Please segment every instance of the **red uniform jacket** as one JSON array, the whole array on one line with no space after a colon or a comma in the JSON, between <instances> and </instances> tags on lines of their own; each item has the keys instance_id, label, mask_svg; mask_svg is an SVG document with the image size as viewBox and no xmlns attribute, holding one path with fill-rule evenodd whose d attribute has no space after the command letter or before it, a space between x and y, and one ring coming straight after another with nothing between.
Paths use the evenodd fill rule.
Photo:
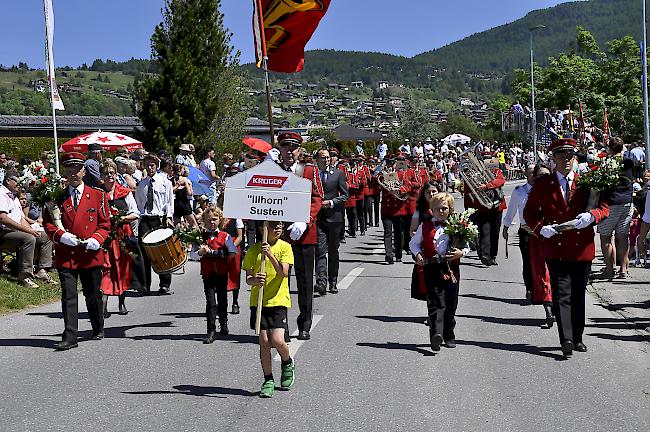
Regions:
<instances>
[{"instance_id":1,"label":"red uniform jacket","mask_svg":"<svg viewBox=\"0 0 650 432\"><path fill-rule=\"evenodd\" d=\"M60 243L61 236L66 231L75 235L82 241L93 237L102 245L110 233L110 212L107 195L104 191L85 185L77 208L75 211L68 188L64 199L58 203L62 214L62 223L65 231L55 226L48 211L44 212L43 226L48 236L55 244L55 264L56 268L77 269L87 269L105 266L104 250L100 249L96 251L86 251L85 246L72 247Z\"/></svg>"},{"instance_id":2,"label":"red uniform jacket","mask_svg":"<svg viewBox=\"0 0 650 432\"><path fill-rule=\"evenodd\" d=\"M365 164L363 165L362 165L360 170L363 175L364 182L363 193L364 197L366 196L370 196L371 194L370 188L371 174L369 168Z\"/></svg>"},{"instance_id":3,"label":"red uniform jacket","mask_svg":"<svg viewBox=\"0 0 650 432\"><path fill-rule=\"evenodd\" d=\"M408 198L405 203L406 209L406 214L411 215L415 212L417 199L421 188L423 184L418 171L417 168L408 168L406 171L410 181L411 185Z\"/></svg>"},{"instance_id":4,"label":"red uniform jacket","mask_svg":"<svg viewBox=\"0 0 650 432\"><path fill-rule=\"evenodd\" d=\"M475 200L474 196L471 192L468 186L464 186L464 206L466 209L473 208L480 212L493 211L485 207ZM501 170L497 168L492 170L495 179L487 184L488 189L495 189L503 187L505 183L505 178ZM504 211L507 207L505 197L503 197L500 206L494 210L499 211Z\"/></svg>"},{"instance_id":5,"label":"red uniform jacket","mask_svg":"<svg viewBox=\"0 0 650 432\"><path fill-rule=\"evenodd\" d=\"M353 171L356 178L356 181L358 186L356 190L355 197L356 200L364 200L365 196L365 192L367 188L367 180L364 172L361 167L357 166Z\"/></svg>"},{"instance_id":6,"label":"red uniform jacket","mask_svg":"<svg viewBox=\"0 0 650 432\"><path fill-rule=\"evenodd\" d=\"M400 200L394 196L391 192L383 188L382 189L381 213L382 217L388 217L403 216L407 214L405 203L405 201ZM402 170L397 172L398 178L402 183L400 190L401 193L408 193L411 189L410 181L406 171Z\"/></svg>"},{"instance_id":7,"label":"red uniform jacket","mask_svg":"<svg viewBox=\"0 0 650 432\"><path fill-rule=\"evenodd\" d=\"M381 187L378 182L377 177L376 175L372 175L368 183L369 185L370 195L373 196L379 196L379 195L381 191Z\"/></svg>"},{"instance_id":8,"label":"red uniform jacket","mask_svg":"<svg viewBox=\"0 0 650 432\"><path fill-rule=\"evenodd\" d=\"M208 278L215 275L225 275L228 271L228 267L231 260L227 257L223 258L212 257L207 255L200 258L200 273L204 279ZM225 248L229 234L224 231L218 231L215 236L214 233L204 232L203 235L203 243L213 250Z\"/></svg>"},{"instance_id":9,"label":"red uniform jacket","mask_svg":"<svg viewBox=\"0 0 650 432\"><path fill-rule=\"evenodd\" d=\"M564 198L555 173L537 179L529 195L523 214L526 223L541 240L543 252L547 258L571 261L592 261L595 256L594 233L593 227L588 227L584 229L565 231L548 239L540 235L541 228L546 225L568 222L575 219L578 214L586 211L588 192L582 188L575 188L577 174L571 185L568 205ZM590 212L598 223L609 215L609 209L605 201L601 200L600 204Z\"/></svg>"},{"instance_id":10,"label":"red uniform jacket","mask_svg":"<svg viewBox=\"0 0 650 432\"><path fill-rule=\"evenodd\" d=\"M286 240L292 244L301 245L315 245L317 242L317 232L316 219L322 205L323 193L323 189L318 168L314 165L310 164L305 164L303 167L302 177L312 181L312 188L310 208L310 220L307 224L307 229L301 238L296 241L291 240L287 234Z\"/></svg>"},{"instance_id":11,"label":"red uniform jacket","mask_svg":"<svg viewBox=\"0 0 650 432\"><path fill-rule=\"evenodd\" d=\"M349 197L344 206L346 208L354 208L356 205L356 198L358 194L358 190L359 186L357 177L351 172L348 165L344 164L340 164L338 167L343 174L346 180L346 184L348 188L349 192Z\"/></svg>"}]
</instances>

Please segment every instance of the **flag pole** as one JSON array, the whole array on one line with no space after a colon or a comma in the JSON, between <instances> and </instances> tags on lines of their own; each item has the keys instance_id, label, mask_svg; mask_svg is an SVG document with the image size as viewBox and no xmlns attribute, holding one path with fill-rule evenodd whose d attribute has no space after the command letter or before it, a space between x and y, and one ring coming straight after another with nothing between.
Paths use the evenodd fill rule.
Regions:
<instances>
[{"instance_id":1,"label":"flag pole","mask_svg":"<svg viewBox=\"0 0 650 432\"><path fill-rule=\"evenodd\" d=\"M268 65L268 56L266 42L264 22L263 12L261 0L254 0L254 4L257 11L259 35L261 48L262 60L262 66L264 71L266 94L269 125L271 144L272 146L275 141L275 134L274 127L272 106L269 74Z\"/></svg>"},{"instance_id":2,"label":"flag pole","mask_svg":"<svg viewBox=\"0 0 650 432\"><path fill-rule=\"evenodd\" d=\"M54 101L58 99L59 109L64 109L56 87L55 74L55 70L53 58L53 49L52 44L54 28L54 19L51 0L44 0L45 30L46 71L50 90L50 102L52 110L52 117L54 141L55 167L57 174L60 174L59 163L58 132L57 134L56 112L57 107Z\"/></svg>"},{"instance_id":3,"label":"flag pole","mask_svg":"<svg viewBox=\"0 0 650 432\"><path fill-rule=\"evenodd\" d=\"M53 95L51 91L51 101L52 111L53 129L54 138L55 156L55 163L56 173L60 175L59 166L59 156L57 127L55 109L54 105L52 101L52 99Z\"/></svg>"}]
</instances>

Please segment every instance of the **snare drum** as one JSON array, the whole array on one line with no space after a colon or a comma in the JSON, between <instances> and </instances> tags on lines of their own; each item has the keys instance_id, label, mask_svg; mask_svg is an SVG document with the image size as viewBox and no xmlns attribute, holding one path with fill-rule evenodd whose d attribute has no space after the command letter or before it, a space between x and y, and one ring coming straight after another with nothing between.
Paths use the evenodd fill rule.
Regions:
<instances>
[{"instance_id":1,"label":"snare drum","mask_svg":"<svg viewBox=\"0 0 650 432\"><path fill-rule=\"evenodd\" d=\"M145 235L142 240L143 247L145 252L149 258L154 271L159 274L167 274L172 273L180 269L185 265L187 258L183 250L182 245L178 237L172 229L166 228L152 231Z\"/></svg>"}]
</instances>

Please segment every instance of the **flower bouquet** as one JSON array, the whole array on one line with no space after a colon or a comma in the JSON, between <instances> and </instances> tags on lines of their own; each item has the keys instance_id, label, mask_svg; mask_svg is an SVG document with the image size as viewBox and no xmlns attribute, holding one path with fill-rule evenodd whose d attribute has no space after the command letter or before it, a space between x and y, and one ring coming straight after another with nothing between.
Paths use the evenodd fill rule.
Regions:
<instances>
[{"instance_id":1,"label":"flower bouquet","mask_svg":"<svg viewBox=\"0 0 650 432\"><path fill-rule=\"evenodd\" d=\"M61 211L57 203L62 198L65 191L64 179L55 171L53 160L49 168L46 168L41 161L33 161L28 168L28 174L24 178L23 187L30 192L32 201L42 207L45 207L48 211L56 228L64 229L61 220Z\"/></svg>"},{"instance_id":2,"label":"flower bouquet","mask_svg":"<svg viewBox=\"0 0 650 432\"><path fill-rule=\"evenodd\" d=\"M129 236L121 227L129 222L122 221L123 217L128 215L127 210L121 210L114 206L110 206L110 220L111 226L109 234L104 244L105 249L110 249L112 240L116 239L122 252L123 252L132 257L139 255L135 252L137 249L137 240L134 236ZM132 234L131 230L128 231Z\"/></svg>"},{"instance_id":3,"label":"flower bouquet","mask_svg":"<svg viewBox=\"0 0 650 432\"><path fill-rule=\"evenodd\" d=\"M451 213L446 220L445 232L450 238L450 243L453 248L460 248L466 244L475 241L478 236L478 228L474 223L470 221L470 217L477 209L470 208L460 213Z\"/></svg>"},{"instance_id":4,"label":"flower bouquet","mask_svg":"<svg viewBox=\"0 0 650 432\"><path fill-rule=\"evenodd\" d=\"M577 178L576 183L577 186L587 189L589 193L588 205L586 211L590 210L597 206L601 193L613 190L620 184L621 162L619 158L609 157L603 157L595 160L594 164L589 164L589 170Z\"/></svg>"},{"instance_id":5,"label":"flower bouquet","mask_svg":"<svg viewBox=\"0 0 650 432\"><path fill-rule=\"evenodd\" d=\"M181 242L184 243L199 246L203 243L203 237L201 231L197 229L187 228L179 228L175 230L175 232Z\"/></svg>"}]
</instances>

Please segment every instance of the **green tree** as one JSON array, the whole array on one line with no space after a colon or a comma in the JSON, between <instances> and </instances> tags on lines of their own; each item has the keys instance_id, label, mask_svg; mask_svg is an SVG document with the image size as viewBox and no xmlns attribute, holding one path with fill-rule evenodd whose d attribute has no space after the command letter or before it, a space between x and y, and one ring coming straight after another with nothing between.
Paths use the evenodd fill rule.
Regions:
<instances>
[{"instance_id":1,"label":"green tree","mask_svg":"<svg viewBox=\"0 0 650 432\"><path fill-rule=\"evenodd\" d=\"M417 105L417 101L412 98L408 98L405 102L405 106L399 111L400 126L395 132L396 137L403 139L407 138L412 142L423 142L428 137L434 137L439 136L440 131L437 125L433 123L425 111Z\"/></svg>"},{"instance_id":2,"label":"green tree","mask_svg":"<svg viewBox=\"0 0 650 432\"><path fill-rule=\"evenodd\" d=\"M163 20L156 28L151 38L152 46L152 56L159 68L159 74L143 76L135 85L134 100L137 113L146 129L145 142L149 148L172 148L184 142L194 142L199 149L208 145L239 145L245 117L241 114L242 97L238 86L242 83L237 71L239 52L234 53L230 44L231 34L224 26L223 15L220 11L220 0L166 0Z\"/></svg>"}]
</instances>

